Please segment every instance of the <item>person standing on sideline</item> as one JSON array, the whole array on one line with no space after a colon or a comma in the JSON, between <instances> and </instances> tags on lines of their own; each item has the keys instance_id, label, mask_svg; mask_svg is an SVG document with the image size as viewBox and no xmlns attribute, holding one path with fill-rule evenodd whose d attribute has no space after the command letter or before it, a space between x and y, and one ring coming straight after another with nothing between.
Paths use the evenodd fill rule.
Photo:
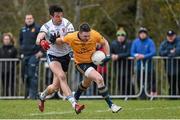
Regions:
<instances>
[{"instance_id":1,"label":"person standing on sideline","mask_svg":"<svg viewBox=\"0 0 180 120\"><path fill-rule=\"evenodd\" d=\"M133 41L131 49L131 56L134 57L137 61L137 77L138 85L140 88L141 73L141 69L143 69L142 75L143 73L143 79L142 84L143 88L142 92L140 96L141 99L146 99L145 88L145 70L147 69L147 90L150 94L154 96L157 95L156 88L155 71L153 66L152 57L156 55L156 48L154 42L149 36L148 31L145 27L141 27L139 30L138 35L138 37Z\"/></svg>"},{"instance_id":2,"label":"person standing on sideline","mask_svg":"<svg viewBox=\"0 0 180 120\"><path fill-rule=\"evenodd\" d=\"M0 73L1 75L3 92L4 96L12 96L16 94L14 94L15 90L14 92L15 87L15 83L14 83L16 78L15 77L15 62L13 61L1 61L1 73ZM2 47L0 47L0 58L5 59L12 58L16 58L17 56L17 48L15 48L14 43L14 39L12 34L10 33L4 33L2 37Z\"/></svg>"},{"instance_id":3,"label":"person standing on sideline","mask_svg":"<svg viewBox=\"0 0 180 120\"><path fill-rule=\"evenodd\" d=\"M164 57L168 57L169 58L164 60L165 62L165 69L168 77L169 87L169 95L180 95L180 69L179 71L180 65L180 60L174 57L179 57L180 55L180 39L173 30L169 30L167 33L166 39L160 44L160 46L159 55Z\"/></svg>"},{"instance_id":4,"label":"person standing on sideline","mask_svg":"<svg viewBox=\"0 0 180 120\"><path fill-rule=\"evenodd\" d=\"M38 70L39 60L43 55L43 53L40 46L36 45L36 38L39 32L40 28L40 26L35 23L34 18L32 14L26 14L25 17L25 26L21 28L19 37L20 47L20 54L22 61L22 76L25 83L25 98L36 99L38 91Z\"/></svg>"},{"instance_id":5,"label":"person standing on sideline","mask_svg":"<svg viewBox=\"0 0 180 120\"><path fill-rule=\"evenodd\" d=\"M47 61L49 65L49 67L53 73L53 83L47 87L44 91L39 94L39 109L42 113L44 110L44 103L47 95L49 95L61 89L66 97L67 100L71 103L73 108L74 108L76 113L78 114L84 109L84 105L81 105L77 103L73 95L72 94L71 90L68 85L67 80L66 73L68 70L68 66L71 58L70 55L72 51L69 45L65 44L58 45L55 41L57 37L64 36L69 33L74 31L74 27L70 21L63 17L63 9L57 5L53 5L49 7L49 12L51 19L41 27L40 32L37 37L36 43L42 47L43 49L47 50Z\"/></svg>"},{"instance_id":6,"label":"person standing on sideline","mask_svg":"<svg viewBox=\"0 0 180 120\"><path fill-rule=\"evenodd\" d=\"M114 61L114 65L115 71L117 78L116 78L118 81L118 89L119 93L117 94L126 95L133 95L134 93L134 89L133 84L131 78L132 80L132 72L133 60L127 58L130 57L131 41L127 39L127 34L123 28L121 28L116 32L117 40L112 41L111 46L110 44L110 49L111 53L112 61Z\"/></svg>"}]
</instances>

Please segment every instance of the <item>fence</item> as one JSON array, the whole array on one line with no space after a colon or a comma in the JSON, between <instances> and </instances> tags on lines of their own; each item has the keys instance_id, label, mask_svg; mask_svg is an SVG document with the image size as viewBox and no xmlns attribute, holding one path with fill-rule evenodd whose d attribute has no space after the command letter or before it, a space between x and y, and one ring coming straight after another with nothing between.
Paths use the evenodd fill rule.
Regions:
<instances>
[{"instance_id":1,"label":"fence","mask_svg":"<svg viewBox=\"0 0 180 120\"><path fill-rule=\"evenodd\" d=\"M109 92L112 98L126 98L124 99L133 98L144 98L148 97L153 98L180 98L179 93L180 95L180 83L178 80L180 79L179 70L180 58L176 58L172 59L164 57L153 57L152 61L147 61L145 62L141 61L140 63L132 58L124 59L118 62L112 62L108 63L105 67L98 66L98 70L102 75L109 90ZM0 76L1 80L0 85L0 99L24 98L25 92L25 83L22 78L21 71L21 60L17 59L0 59ZM39 65L39 71L38 90L43 91L52 81L52 74L48 67L45 59L41 59ZM78 85L84 78L77 70L76 72L75 66L73 60L69 64L68 78L68 82L72 91L76 90ZM94 82L82 96L82 98L102 98L98 95L97 86L96 86ZM61 94L58 95L62 98Z\"/></svg>"}]
</instances>

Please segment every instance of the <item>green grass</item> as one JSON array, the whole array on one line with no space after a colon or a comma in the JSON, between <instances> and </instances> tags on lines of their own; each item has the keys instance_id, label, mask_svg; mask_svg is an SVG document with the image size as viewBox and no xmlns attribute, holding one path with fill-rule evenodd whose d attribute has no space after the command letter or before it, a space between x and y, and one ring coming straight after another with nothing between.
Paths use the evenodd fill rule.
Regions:
<instances>
[{"instance_id":1,"label":"green grass","mask_svg":"<svg viewBox=\"0 0 180 120\"><path fill-rule=\"evenodd\" d=\"M123 110L118 113L112 113L110 110L109 112L107 106L103 100L81 100L80 102L86 105L86 109L80 114L76 115L70 104L66 101L58 100L48 100L44 103L46 104L45 108L45 112L42 113L38 111L37 105L37 101L35 100L0 100L0 119L6 119L6 118L10 119L14 118L19 119L35 119L33 118L40 119L57 119L55 118L64 119L118 119L125 118L129 119L131 118L136 119L140 118L143 119L147 118L154 119L158 118L161 119L168 119L172 118L174 119L179 118L180 120L180 101L176 100L153 100L155 101L131 100L126 101L115 99L117 100L114 100L115 103L122 106Z\"/></svg>"}]
</instances>

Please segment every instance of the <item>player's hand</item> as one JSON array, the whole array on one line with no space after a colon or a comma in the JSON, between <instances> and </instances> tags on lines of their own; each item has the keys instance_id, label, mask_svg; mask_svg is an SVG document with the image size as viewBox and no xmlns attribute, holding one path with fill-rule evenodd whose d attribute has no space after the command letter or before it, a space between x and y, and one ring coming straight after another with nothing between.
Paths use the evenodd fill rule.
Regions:
<instances>
[{"instance_id":1,"label":"player's hand","mask_svg":"<svg viewBox=\"0 0 180 120\"><path fill-rule=\"evenodd\" d=\"M57 36L55 32L54 34L50 34L50 38L49 40L53 45L56 41Z\"/></svg>"},{"instance_id":2,"label":"player's hand","mask_svg":"<svg viewBox=\"0 0 180 120\"><path fill-rule=\"evenodd\" d=\"M100 66L104 66L107 62L111 60L111 56L109 55L108 55L102 60L102 64L101 62Z\"/></svg>"},{"instance_id":3,"label":"player's hand","mask_svg":"<svg viewBox=\"0 0 180 120\"><path fill-rule=\"evenodd\" d=\"M60 33L58 31L56 35L56 33L52 34L50 34L50 38L49 40L53 45L56 41L56 39L60 37Z\"/></svg>"},{"instance_id":4,"label":"player's hand","mask_svg":"<svg viewBox=\"0 0 180 120\"><path fill-rule=\"evenodd\" d=\"M49 41L43 40L40 41L40 45L46 52L50 47L50 46L48 42Z\"/></svg>"}]
</instances>

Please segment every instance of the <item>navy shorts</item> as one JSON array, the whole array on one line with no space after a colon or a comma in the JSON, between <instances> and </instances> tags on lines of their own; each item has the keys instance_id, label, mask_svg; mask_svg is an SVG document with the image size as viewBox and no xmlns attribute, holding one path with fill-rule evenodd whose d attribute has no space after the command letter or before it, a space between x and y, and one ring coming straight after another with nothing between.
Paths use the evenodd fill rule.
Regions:
<instances>
[{"instance_id":1,"label":"navy shorts","mask_svg":"<svg viewBox=\"0 0 180 120\"><path fill-rule=\"evenodd\" d=\"M81 64L76 64L76 68L81 74L85 74L86 70L90 67L94 67L92 68L97 69L97 66L95 64L91 63L83 63Z\"/></svg>"},{"instance_id":2,"label":"navy shorts","mask_svg":"<svg viewBox=\"0 0 180 120\"><path fill-rule=\"evenodd\" d=\"M70 55L68 54L64 56L58 57L48 54L47 55L47 60L48 64L53 61L59 61L57 62L61 63L62 68L64 72L67 72L68 70L69 63L71 59Z\"/></svg>"}]
</instances>

